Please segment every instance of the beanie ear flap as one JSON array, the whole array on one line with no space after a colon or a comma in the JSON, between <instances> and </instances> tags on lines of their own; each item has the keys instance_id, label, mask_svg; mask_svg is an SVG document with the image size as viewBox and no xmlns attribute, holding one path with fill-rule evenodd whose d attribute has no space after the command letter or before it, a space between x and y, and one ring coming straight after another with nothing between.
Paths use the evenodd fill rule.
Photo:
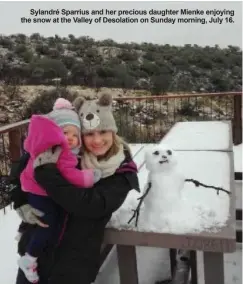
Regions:
<instances>
[{"instance_id":1,"label":"beanie ear flap","mask_svg":"<svg viewBox=\"0 0 243 284\"><path fill-rule=\"evenodd\" d=\"M105 92L104 92L100 94L98 100L97 104L99 104L101 106L108 106L112 104L112 97L111 93Z\"/></svg>"},{"instance_id":2,"label":"beanie ear flap","mask_svg":"<svg viewBox=\"0 0 243 284\"><path fill-rule=\"evenodd\" d=\"M76 111L78 112L84 103L85 102L85 98L80 96L78 97L73 101L73 105Z\"/></svg>"}]
</instances>

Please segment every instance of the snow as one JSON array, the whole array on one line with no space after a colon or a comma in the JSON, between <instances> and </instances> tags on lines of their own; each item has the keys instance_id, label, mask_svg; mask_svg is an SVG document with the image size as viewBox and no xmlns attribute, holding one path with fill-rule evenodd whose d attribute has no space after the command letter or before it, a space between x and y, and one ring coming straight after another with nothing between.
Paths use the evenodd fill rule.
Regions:
<instances>
[{"instance_id":1,"label":"snow","mask_svg":"<svg viewBox=\"0 0 243 284\"><path fill-rule=\"evenodd\" d=\"M170 278L170 264L168 260L169 258L169 250L167 249L158 248L140 247L136 247L137 263L138 274L139 280L139 284L153 284L159 280L165 280ZM110 254L100 271L94 284L120 284L119 277L119 271L117 257L116 246Z\"/></svg>"},{"instance_id":2,"label":"snow","mask_svg":"<svg viewBox=\"0 0 243 284\"><path fill-rule=\"evenodd\" d=\"M139 284L154 284L158 281L167 280L170 276L169 250L165 249L144 247L136 247L137 261L139 280ZM235 253L224 254L224 263L225 267L224 271L225 277L225 284L242 284L242 251L240 246ZM116 249L114 249L110 255L108 260L98 275L95 284L120 284ZM197 252L198 278L198 284L205 284L204 277L203 260L203 256L202 252Z\"/></svg>"},{"instance_id":3,"label":"snow","mask_svg":"<svg viewBox=\"0 0 243 284\"><path fill-rule=\"evenodd\" d=\"M142 150L145 145L146 144L129 144L133 157L134 156L140 151Z\"/></svg>"},{"instance_id":4,"label":"snow","mask_svg":"<svg viewBox=\"0 0 243 284\"><path fill-rule=\"evenodd\" d=\"M0 211L0 268L0 284L11 284L15 283L17 271L17 261L18 257L17 252L17 243L15 239L17 232L17 228L20 222L20 220L15 211L8 208L6 210L6 215L3 214L3 210Z\"/></svg>"},{"instance_id":5,"label":"snow","mask_svg":"<svg viewBox=\"0 0 243 284\"><path fill-rule=\"evenodd\" d=\"M140 168L144 162L144 149L145 149L149 146L145 144L138 144L136 145L132 145L131 148L132 154L136 163L138 168Z\"/></svg>"},{"instance_id":6,"label":"snow","mask_svg":"<svg viewBox=\"0 0 243 284\"><path fill-rule=\"evenodd\" d=\"M128 225L128 221L132 215L132 210L137 207L138 199L142 193L138 193L134 191L130 192L126 200L119 210L114 213L112 218L107 227L119 229L125 229L163 233L181 233L211 231L215 231L225 226L229 216L229 204L230 198L227 193L221 192L217 193L214 189L202 187L196 187L191 183L185 183L181 189L182 195L176 202L175 194L172 200L166 199L166 192L171 194L171 191L175 190L177 175L172 173L171 177L167 178L167 185L166 189L162 194L163 186L163 176L159 175L157 179L157 188L152 187L151 192L154 194L149 206L143 206L140 211L139 226L135 229L134 222ZM178 161L177 168L178 172L186 178L197 180L204 184L222 188L230 192L230 152L184 151L176 151ZM149 173L144 165L139 174L139 180L141 188L144 191ZM150 145L143 148L143 152L155 147L154 145ZM164 207L169 207L165 214ZM167 188L171 189L168 192Z\"/></svg>"},{"instance_id":7,"label":"snow","mask_svg":"<svg viewBox=\"0 0 243 284\"><path fill-rule=\"evenodd\" d=\"M19 224L19 219L15 211L7 208L7 214L3 215L3 210L0 211L0 284L14 284L16 279L17 267L17 261L18 257L16 252L17 248L17 242L13 239L16 235L16 230ZM168 279L170 275L169 250L161 248L136 247L137 260L139 277L139 284L152 284L156 281ZM242 252L240 247L235 253L227 254L224 255L225 271L225 284L242 284ZM116 249L114 249L107 259L105 263L102 267L94 284L120 284ZM202 252L198 252L197 256L198 260L198 267L199 279L198 284L204 284L203 269L203 259Z\"/></svg>"},{"instance_id":8,"label":"snow","mask_svg":"<svg viewBox=\"0 0 243 284\"><path fill-rule=\"evenodd\" d=\"M237 172L242 172L242 144L238 144L240 145L233 146L234 156L234 169L235 167L234 171Z\"/></svg>"},{"instance_id":9,"label":"snow","mask_svg":"<svg viewBox=\"0 0 243 284\"><path fill-rule=\"evenodd\" d=\"M231 148L230 141L230 122L214 121L201 121L199 122L180 122L176 123L168 133L163 138L163 143L170 145L174 150L233 150L228 148Z\"/></svg>"}]
</instances>

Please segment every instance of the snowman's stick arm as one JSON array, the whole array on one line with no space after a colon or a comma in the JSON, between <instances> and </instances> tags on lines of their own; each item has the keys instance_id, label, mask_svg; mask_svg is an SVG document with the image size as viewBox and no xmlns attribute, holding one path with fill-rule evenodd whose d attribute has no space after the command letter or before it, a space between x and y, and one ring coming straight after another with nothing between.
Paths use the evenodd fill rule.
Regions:
<instances>
[{"instance_id":1,"label":"snowman's stick arm","mask_svg":"<svg viewBox=\"0 0 243 284\"><path fill-rule=\"evenodd\" d=\"M140 208L144 199L147 195L151 188L152 184L150 181L148 184L148 187L145 192L142 196L138 198L139 202L137 208L135 210L131 210L134 212L133 215L128 222L128 225L135 217L136 219L135 223L137 228L138 218L139 218Z\"/></svg>"},{"instance_id":2,"label":"snowman's stick arm","mask_svg":"<svg viewBox=\"0 0 243 284\"><path fill-rule=\"evenodd\" d=\"M196 187L201 186L205 187L206 188L212 188L216 190L217 192L217 196L219 193L219 191L222 191L230 195L232 193L220 187L210 186L211 185L206 185L194 179L185 179L186 182L190 182L194 183Z\"/></svg>"}]
</instances>

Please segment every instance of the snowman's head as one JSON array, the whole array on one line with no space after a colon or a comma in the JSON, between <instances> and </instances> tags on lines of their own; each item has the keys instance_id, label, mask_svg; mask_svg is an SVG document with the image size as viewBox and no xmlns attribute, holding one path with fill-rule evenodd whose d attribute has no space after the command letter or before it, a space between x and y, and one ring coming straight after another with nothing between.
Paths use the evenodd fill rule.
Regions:
<instances>
[{"instance_id":1,"label":"snowman's head","mask_svg":"<svg viewBox=\"0 0 243 284\"><path fill-rule=\"evenodd\" d=\"M176 155L175 151L166 145L164 144L160 144L153 146L146 151L145 156L145 161L146 167L149 171L154 172L159 172L167 170L171 170L177 163Z\"/></svg>"}]
</instances>

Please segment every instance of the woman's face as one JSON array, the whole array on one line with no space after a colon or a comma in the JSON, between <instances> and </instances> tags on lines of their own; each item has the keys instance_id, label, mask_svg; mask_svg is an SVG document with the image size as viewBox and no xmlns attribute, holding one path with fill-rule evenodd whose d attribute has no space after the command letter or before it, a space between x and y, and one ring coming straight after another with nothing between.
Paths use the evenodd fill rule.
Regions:
<instances>
[{"instance_id":1,"label":"woman's face","mask_svg":"<svg viewBox=\"0 0 243 284\"><path fill-rule=\"evenodd\" d=\"M102 156L106 154L113 144L113 132L111 131L94 131L83 135L83 141L88 151L92 153L93 155L98 156Z\"/></svg>"}]
</instances>

